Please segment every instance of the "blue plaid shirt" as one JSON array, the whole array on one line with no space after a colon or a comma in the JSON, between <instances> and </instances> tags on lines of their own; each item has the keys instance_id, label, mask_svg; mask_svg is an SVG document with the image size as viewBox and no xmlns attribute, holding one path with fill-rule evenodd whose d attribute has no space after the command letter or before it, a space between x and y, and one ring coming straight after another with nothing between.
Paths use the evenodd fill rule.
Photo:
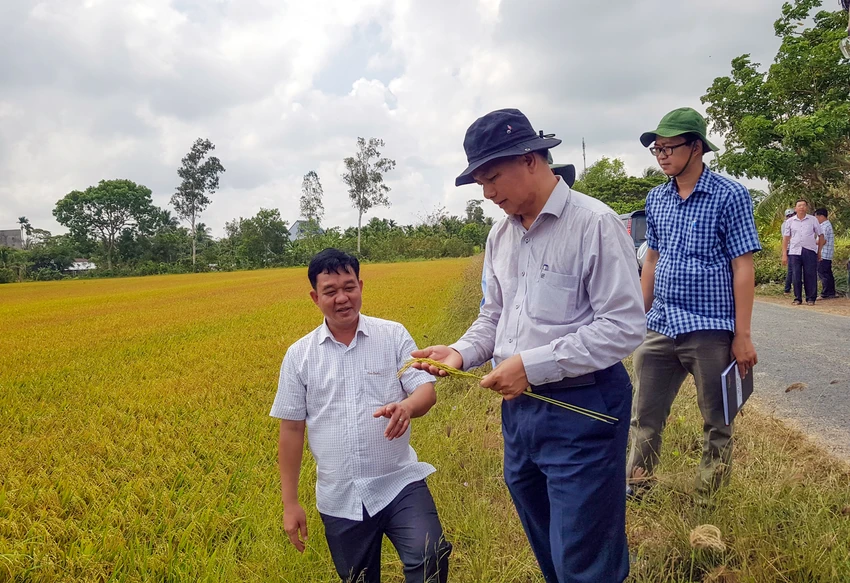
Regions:
<instances>
[{"instance_id":1,"label":"blue plaid shirt","mask_svg":"<svg viewBox=\"0 0 850 583\"><path fill-rule=\"evenodd\" d=\"M739 256L761 249L754 221L752 201L747 189L740 184L717 174L705 167L690 196L682 201L674 179L653 189L646 199L647 241L649 247L660 253L655 272L654 301L647 317L647 328L670 337L699 330L736 330L731 261Z\"/></svg>"}]
</instances>

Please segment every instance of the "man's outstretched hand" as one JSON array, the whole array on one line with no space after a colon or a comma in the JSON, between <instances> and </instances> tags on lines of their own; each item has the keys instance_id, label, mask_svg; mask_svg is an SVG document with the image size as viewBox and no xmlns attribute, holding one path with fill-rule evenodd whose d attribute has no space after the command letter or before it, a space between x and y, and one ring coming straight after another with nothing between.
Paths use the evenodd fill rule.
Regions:
<instances>
[{"instance_id":1,"label":"man's outstretched hand","mask_svg":"<svg viewBox=\"0 0 850 583\"><path fill-rule=\"evenodd\" d=\"M414 351L410 354L414 358L428 358L442 363L457 369L461 369L463 365L463 359L457 351L445 345L436 345ZM442 377L447 376L446 372L426 363L418 363L412 363L412 367L429 373L433 375Z\"/></svg>"}]
</instances>

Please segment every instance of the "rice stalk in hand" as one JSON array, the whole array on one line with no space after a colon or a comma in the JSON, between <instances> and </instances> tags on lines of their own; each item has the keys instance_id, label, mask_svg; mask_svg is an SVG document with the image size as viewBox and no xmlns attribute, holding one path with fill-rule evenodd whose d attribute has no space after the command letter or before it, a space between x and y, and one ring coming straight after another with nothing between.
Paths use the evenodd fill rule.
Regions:
<instances>
[{"instance_id":1,"label":"rice stalk in hand","mask_svg":"<svg viewBox=\"0 0 850 583\"><path fill-rule=\"evenodd\" d=\"M609 424L613 424L619 420L612 416L587 409L553 399L549 397L532 392L528 387L523 394L543 401ZM427 358L414 358L407 361L405 364L398 372L399 378L409 368L415 363L421 363L430 365L443 371L449 376L472 379L480 381L484 376L473 373L462 371L435 360Z\"/></svg>"}]
</instances>

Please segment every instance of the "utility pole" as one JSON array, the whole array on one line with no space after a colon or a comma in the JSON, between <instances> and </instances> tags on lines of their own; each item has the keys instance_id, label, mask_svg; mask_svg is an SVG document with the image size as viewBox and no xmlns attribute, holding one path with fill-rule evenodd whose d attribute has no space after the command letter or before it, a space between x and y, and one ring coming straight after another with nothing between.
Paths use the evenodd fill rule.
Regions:
<instances>
[{"instance_id":1,"label":"utility pole","mask_svg":"<svg viewBox=\"0 0 850 583\"><path fill-rule=\"evenodd\" d=\"M585 141L583 136L582 138L582 145L583 165L584 173L585 175L587 170L586 161L586 154Z\"/></svg>"}]
</instances>

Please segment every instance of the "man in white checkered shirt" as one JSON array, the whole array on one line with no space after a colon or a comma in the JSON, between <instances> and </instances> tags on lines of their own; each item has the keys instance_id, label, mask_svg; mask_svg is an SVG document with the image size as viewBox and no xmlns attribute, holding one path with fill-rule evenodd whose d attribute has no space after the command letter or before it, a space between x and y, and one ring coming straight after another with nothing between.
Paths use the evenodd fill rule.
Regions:
<instances>
[{"instance_id":1,"label":"man in white checkered shirt","mask_svg":"<svg viewBox=\"0 0 850 583\"><path fill-rule=\"evenodd\" d=\"M420 461L409 444L409 419L424 415L437 402L433 375L410 368L398 379L397 372L417 347L402 324L360 314L363 282L359 278L359 260L336 249L325 249L313 258L308 269L312 299L325 317L323 324L290 346L282 363L278 391L269 415L281 419L278 458L284 514L284 528L297 551L304 552L307 535L307 516L299 502L297 493L306 426L309 431L309 445L317 464L316 500L335 568L343 581L380 583L381 545L385 534L399 552L407 583L445 583L452 545L445 540L437 511L424 479L436 469Z\"/></svg>"}]
</instances>

